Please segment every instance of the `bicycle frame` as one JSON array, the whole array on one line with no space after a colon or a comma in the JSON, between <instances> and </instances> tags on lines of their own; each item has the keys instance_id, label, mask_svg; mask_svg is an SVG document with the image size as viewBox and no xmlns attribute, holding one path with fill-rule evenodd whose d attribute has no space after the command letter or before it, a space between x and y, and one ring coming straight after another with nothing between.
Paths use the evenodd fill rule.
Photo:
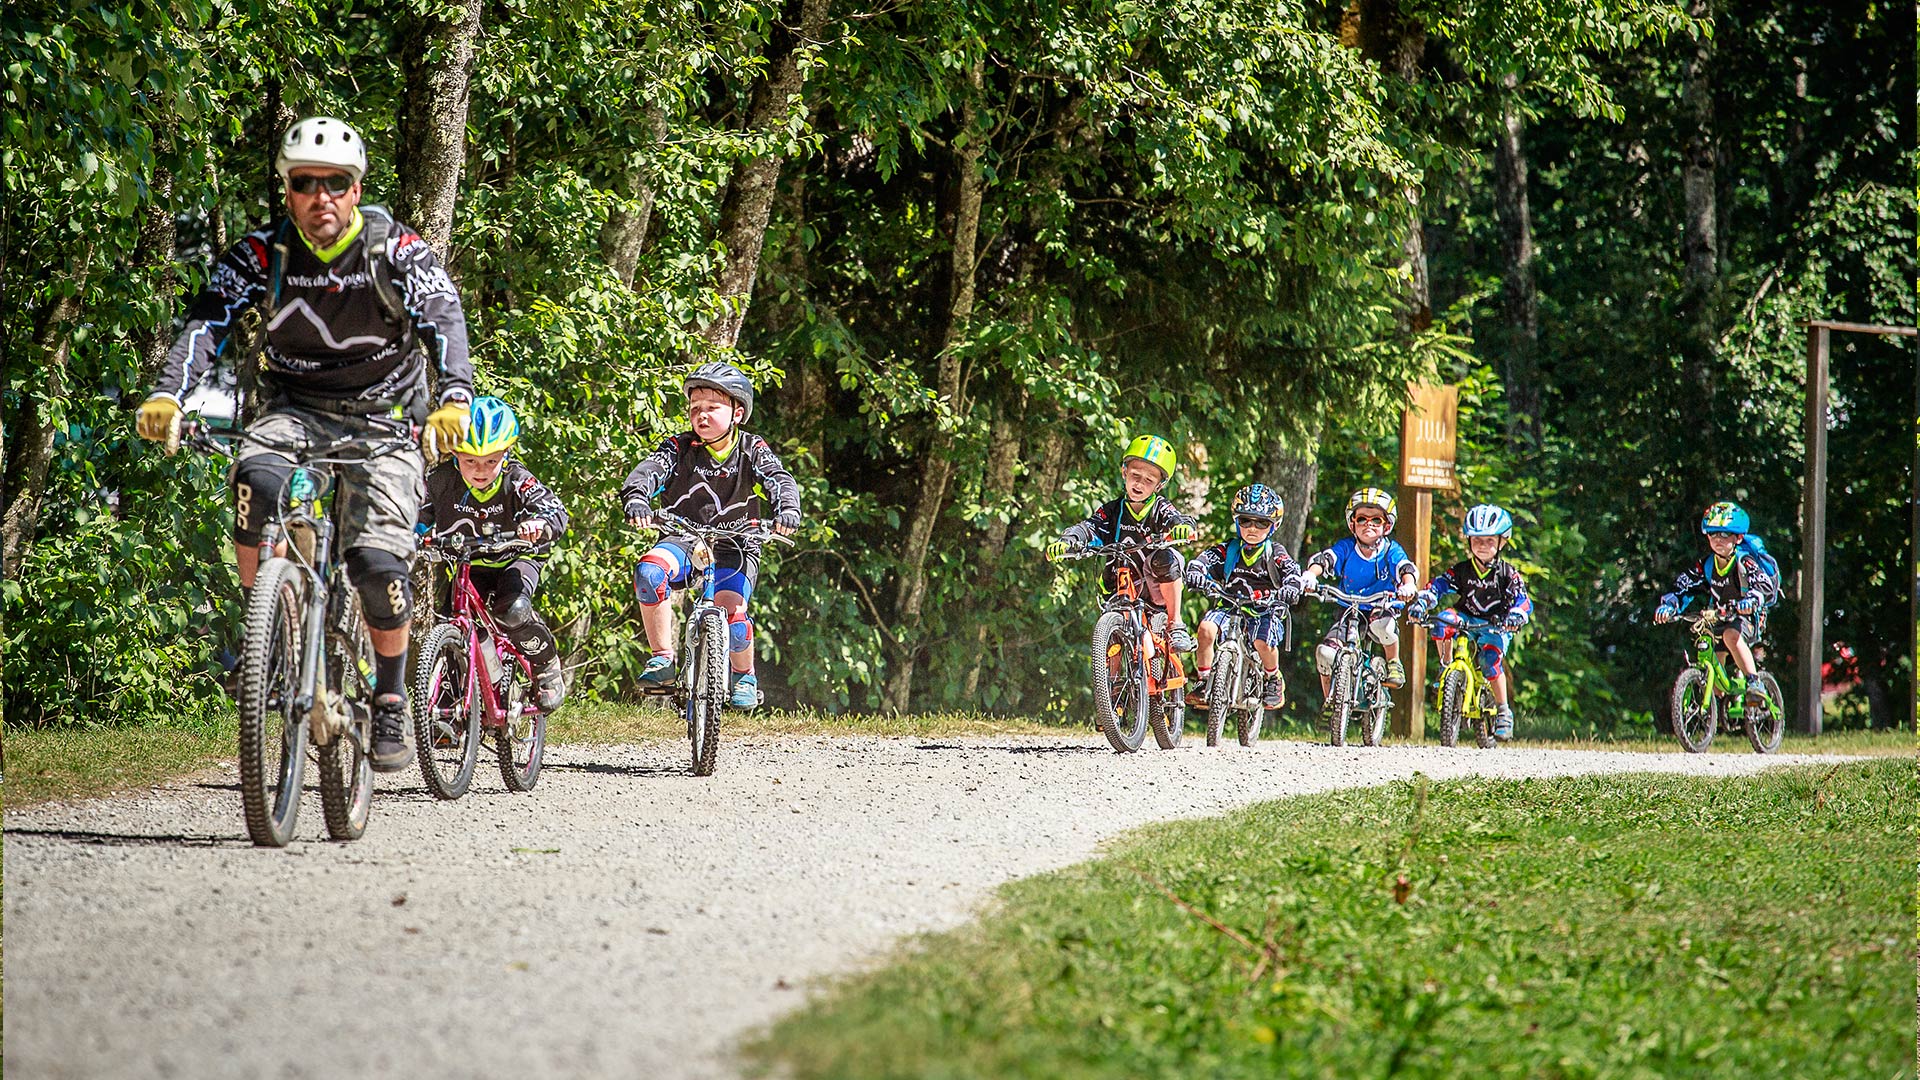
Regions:
<instances>
[{"instance_id":1,"label":"bicycle frame","mask_svg":"<svg viewBox=\"0 0 1920 1080\"><path fill-rule=\"evenodd\" d=\"M526 683L533 682L532 665L514 642L500 628L470 577L472 552L447 557L451 561L457 558L448 621L458 627L467 646L468 671L478 673L489 671L482 649L495 648L501 660L517 667ZM469 679L467 707L481 705L482 727L496 729L509 726L508 707L493 680L482 677ZM530 716L540 711L537 705L529 701L520 703L518 716ZM490 641L484 642L478 630L484 628Z\"/></svg>"},{"instance_id":2,"label":"bicycle frame","mask_svg":"<svg viewBox=\"0 0 1920 1080\"><path fill-rule=\"evenodd\" d=\"M1364 625L1369 620L1362 607L1376 607L1390 614L1398 614L1405 606L1392 591L1363 595L1350 594L1323 582L1313 589L1310 595L1343 608L1337 623L1343 625L1341 643L1333 664L1325 704L1340 701L1343 693L1350 694L1347 708L1364 716L1374 715L1376 722L1363 719L1363 740L1371 745L1383 738L1384 711L1390 704L1390 696L1380 674L1374 670L1368 645L1371 640ZM1332 681L1339 678L1342 660L1352 659L1353 686L1344 688ZM1329 738L1336 745L1344 745L1345 735L1344 724L1334 725L1329 714Z\"/></svg>"},{"instance_id":3,"label":"bicycle frame","mask_svg":"<svg viewBox=\"0 0 1920 1080\"><path fill-rule=\"evenodd\" d=\"M1694 638L1694 655L1688 664L1703 671L1711 696L1721 702L1729 717L1745 717L1744 676L1738 684L1734 681L1737 668L1730 653L1722 657L1724 646L1716 632L1730 623L1716 609L1708 608L1689 622L1689 630Z\"/></svg>"},{"instance_id":4,"label":"bicycle frame","mask_svg":"<svg viewBox=\"0 0 1920 1080\"><path fill-rule=\"evenodd\" d=\"M1235 709L1262 708L1259 696L1262 681L1251 677L1259 660L1252 629L1255 622L1269 614L1277 614L1281 621L1281 641L1285 636L1285 627L1291 621L1284 605L1261 610L1211 592L1209 596L1224 612L1227 618L1217 641L1214 664L1218 667L1222 653L1229 648L1237 650L1244 660L1239 666L1238 687L1226 688L1232 691L1230 705Z\"/></svg>"},{"instance_id":5,"label":"bicycle frame","mask_svg":"<svg viewBox=\"0 0 1920 1080\"><path fill-rule=\"evenodd\" d=\"M1469 635L1476 631L1493 627L1493 622L1459 615L1456 620L1447 620L1458 633L1452 641L1435 643L1451 646L1451 655L1441 670L1441 678L1435 682L1436 694L1444 687L1445 673L1459 671L1465 676L1465 694L1462 704L1462 717L1469 719L1477 719L1488 714L1492 684L1482 673L1473 658L1473 643ZM1441 615L1446 613L1436 613L1435 620Z\"/></svg>"}]
</instances>

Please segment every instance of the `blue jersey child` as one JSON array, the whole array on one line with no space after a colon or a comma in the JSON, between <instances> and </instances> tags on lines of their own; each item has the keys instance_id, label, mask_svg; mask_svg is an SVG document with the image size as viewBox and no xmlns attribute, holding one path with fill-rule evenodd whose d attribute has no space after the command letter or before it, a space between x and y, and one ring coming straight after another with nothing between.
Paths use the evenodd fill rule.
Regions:
<instances>
[{"instance_id":1,"label":"blue jersey child","mask_svg":"<svg viewBox=\"0 0 1920 1080\"><path fill-rule=\"evenodd\" d=\"M1404 600L1414 596L1417 582L1416 568L1399 544L1387 536L1396 520L1397 505L1394 497L1378 487L1354 491L1347 504L1347 521L1351 534L1308 559L1304 576L1308 589L1329 575L1334 585L1348 594L1365 595L1391 591ZM1358 611L1366 617L1366 632L1381 646L1386 662L1385 682L1390 688L1405 685L1404 667L1398 657L1397 628L1392 613L1363 606ZM1353 613L1347 611L1331 625L1315 652L1324 696L1328 689L1333 664Z\"/></svg>"}]
</instances>

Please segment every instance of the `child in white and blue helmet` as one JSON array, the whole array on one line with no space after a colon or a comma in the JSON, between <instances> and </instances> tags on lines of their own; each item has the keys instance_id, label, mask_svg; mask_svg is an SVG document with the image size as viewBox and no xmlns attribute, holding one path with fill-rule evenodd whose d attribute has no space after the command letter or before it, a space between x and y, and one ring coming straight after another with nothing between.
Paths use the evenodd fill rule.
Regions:
<instances>
[{"instance_id":1,"label":"child in white and blue helmet","mask_svg":"<svg viewBox=\"0 0 1920 1080\"><path fill-rule=\"evenodd\" d=\"M1193 538L1195 521L1159 494L1176 470L1176 455L1169 441L1154 435L1139 435L1127 447L1120 466L1123 495L1096 508L1086 519L1066 529L1046 549L1046 558L1054 560L1075 546L1098 547L1123 543L1139 543L1162 539L1178 543ZM1168 614L1168 643L1176 652L1189 652L1195 645L1181 615L1183 560L1177 551L1160 548L1144 559L1138 551L1110 557L1103 581L1110 593L1117 585L1117 566L1124 563L1137 580L1143 580L1148 601Z\"/></svg>"},{"instance_id":2,"label":"child in white and blue helmet","mask_svg":"<svg viewBox=\"0 0 1920 1080\"><path fill-rule=\"evenodd\" d=\"M1430 635L1439 645L1442 664L1450 662L1455 638L1470 634L1476 664L1487 679L1498 706L1492 732L1497 739L1510 739L1514 730L1508 681L1503 664L1514 631L1529 622L1533 607L1518 569L1498 556L1513 532L1511 513L1493 504L1480 504L1468 510L1462 532L1470 556L1432 579L1409 606L1409 616L1422 620L1449 592L1459 596L1454 608L1435 621ZM1488 624L1467 630L1463 616Z\"/></svg>"},{"instance_id":3,"label":"child in white and blue helmet","mask_svg":"<svg viewBox=\"0 0 1920 1080\"><path fill-rule=\"evenodd\" d=\"M1187 587L1232 600L1274 608L1254 621L1250 632L1263 673L1262 706L1279 709L1285 694L1275 644L1284 630L1281 609L1299 602L1303 592L1301 569L1272 533L1285 512L1281 495L1258 482L1239 489L1231 504L1236 538L1201 552L1186 568ZM1205 614L1198 628L1196 678L1186 703L1197 708L1207 708L1214 646L1229 618L1225 608L1216 606Z\"/></svg>"},{"instance_id":4,"label":"child in white and blue helmet","mask_svg":"<svg viewBox=\"0 0 1920 1080\"><path fill-rule=\"evenodd\" d=\"M776 533L788 536L800 527L799 486L764 438L741 429L753 413L754 389L748 377L732 364L713 362L699 364L683 382L691 430L669 437L631 471L620 492L624 514L631 525L650 528L656 507L703 525L731 524L772 517ZM726 614L730 634L731 706L745 710L757 707L762 700L754 670L753 625L746 611L757 582L761 545L756 539L714 542L715 602ZM640 559L633 578L652 655L638 679L644 684L670 685L678 674L668 599L672 589L686 583L692 569L692 538L668 532Z\"/></svg>"},{"instance_id":5,"label":"child in white and blue helmet","mask_svg":"<svg viewBox=\"0 0 1920 1080\"><path fill-rule=\"evenodd\" d=\"M1396 499L1384 490L1370 487L1353 492L1347 503L1347 523L1351 534L1307 560L1304 576L1309 589L1324 575L1330 575L1339 589L1352 595L1369 595L1390 591L1405 601L1416 592L1417 570L1401 546L1389 536L1397 517ZM1364 605L1359 611L1365 619L1366 633L1380 646L1386 661L1385 684L1396 688L1405 684L1405 670L1398 656L1398 628L1391 613ZM1328 691L1333 662L1345 635L1346 622L1353 614L1347 611L1329 627L1315 654L1324 694Z\"/></svg>"},{"instance_id":6,"label":"child in white and blue helmet","mask_svg":"<svg viewBox=\"0 0 1920 1080\"><path fill-rule=\"evenodd\" d=\"M515 412L498 397L484 396L471 402L466 432L447 460L428 473L416 533L437 538L458 534L470 539L489 534L514 534L534 544L534 551L509 559L472 561L469 576L503 630L534 667L539 707L549 711L561 704L565 691L563 668L553 635L533 605L543 563L568 526L568 516L559 499L510 453L521 436Z\"/></svg>"},{"instance_id":7,"label":"child in white and blue helmet","mask_svg":"<svg viewBox=\"0 0 1920 1080\"><path fill-rule=\"evenodd\" d=\"M1657 624L1675 619L1695 596L1705 595L1709 602L1732 616L1723 628L1721 640L1745 678L1748 708L1764 708L1768 702L1765 687L1759 676L1750 645L1758 639L1761 613L1779 597L1779 582L1761 560L1741 550L1741 542L1750 529L1749 513L1731 501L1720 501L1705 510L1700 525L1711 552L1677 577L1672 590L1662 596L1653 618Z\"/></svg>"}]
</instances>

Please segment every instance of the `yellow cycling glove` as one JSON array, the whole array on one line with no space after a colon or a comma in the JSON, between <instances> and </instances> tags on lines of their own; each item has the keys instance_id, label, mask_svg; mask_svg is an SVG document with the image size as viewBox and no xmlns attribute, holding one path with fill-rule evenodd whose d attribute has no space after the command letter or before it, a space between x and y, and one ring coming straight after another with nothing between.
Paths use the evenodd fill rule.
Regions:
<instances>
[{"instance_id":1,"label":"yellow cycling glove","mask_svg":"<svg viewBox=\"0 0 1920 1080\"><path fill-rule=\"evenodd\" d=\"M430 457L450 453L464 438L470 418L470 404L459 400L449 400L430 413L422 434L422 445Z\"/></svg>"},{"instance_id":2,"label":"yellow cycling glove","mask_svg":"<svg viewBox=\"0 0 1920 1080\"><path fill-rule=\"evenodd\" d=\"M1189 524L1181 523L1176 525L1169 531L1168 538L1174 542L1183 542L1192 539L1195 534L1195 529Z\"/></svg>"},{"instance_id":3,"label":"yellow cycling glove","mask_svg":"<svg viewBox=\"0 0 1920 1080\"><path fill-rule=\"evenodd\" d=\"M154 397L146 400L139 407L136 420L137 432L141 438L153 441L167 440L172 425L181 412L179 404L170 398Z\"/></svg>"}]
</instances>

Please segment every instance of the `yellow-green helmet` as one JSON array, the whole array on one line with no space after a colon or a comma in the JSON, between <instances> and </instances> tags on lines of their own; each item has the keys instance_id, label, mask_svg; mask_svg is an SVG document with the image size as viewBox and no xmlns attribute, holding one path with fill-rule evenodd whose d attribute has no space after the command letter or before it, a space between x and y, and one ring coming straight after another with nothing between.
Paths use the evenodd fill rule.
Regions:
<instances>
[{"instance_id":1,"label":"yellow-green helmet","mask_svg":"<svg viewBox=\"0 0 1920 1080\"><path fill-rule=\"evenodd\" d=\"M1163 479L1171 479L1177 464L1175 451L1167 440L1153 435L1142 435L1133 439L1123 456L1122 467L1128 460L1139 459L1162 470Z\"/></svg>"},{"instance_id":2,"label":"yellow-green helmet","mask_svg":"<svg viewBox=\"0 0 1920 1080\"><path fill-rule=\"evenodd\" d=\"M514 446L520 434L519 424L513 410L501 399L491 396L482 396L471 402L469 423L464 438L452 449L457 453L479 456L485 456Z\"/></svg>"}]
</instances>

